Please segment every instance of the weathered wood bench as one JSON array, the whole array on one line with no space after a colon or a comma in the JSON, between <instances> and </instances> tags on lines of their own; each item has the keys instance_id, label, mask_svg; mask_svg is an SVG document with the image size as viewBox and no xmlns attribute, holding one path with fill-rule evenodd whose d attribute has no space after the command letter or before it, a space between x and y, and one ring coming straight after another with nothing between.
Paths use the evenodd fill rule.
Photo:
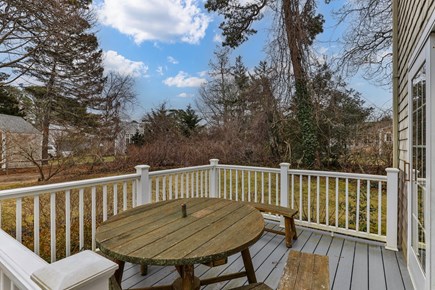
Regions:
<instances>
[{"instance_id":1,"label":"weathered wood bench","mask_svg":"<svg viewBox=\"0 0 435 290\"><path fill-rule=\"evenodd\" d=\"M294 289L296 290L300 289L309 290L325 290L329 289L329 262L327 256L291 251L288 258L283 274L281 277L279 285L277 289L280 290Z\"/></svg>"},{"instance_id":2,"label":"weathered wood bench","mask_svg":"<svg viewBox=\"0 0 435 290\"><path fill-rule=\"evenodd\" d=\"M326 290L330 289L329 284L329 262L327 256L291 251L287 261L277 289L280 290ZM263 283L255 283L231 289L234 290L271 290L272 288Z\"/></svg>"},{"instance_id":3,"label":"weathered wood bench","mask_svg":"<svg viewBox=\"0 0 435 290\"><path fill-rule=\"evenodd\" d=\"M268 228L265 228L265 231L271 232L276 234L285 235L286 241L286 246L290 248L292 245L292 241L297 239L297 234L295 226L294 217L298 212L298 210L271 204L264 204L253 202L245 202L249 205L255 208L260 211L283 216L285 224L285 232L280 231Z\"/></svg>"}]
</instances>

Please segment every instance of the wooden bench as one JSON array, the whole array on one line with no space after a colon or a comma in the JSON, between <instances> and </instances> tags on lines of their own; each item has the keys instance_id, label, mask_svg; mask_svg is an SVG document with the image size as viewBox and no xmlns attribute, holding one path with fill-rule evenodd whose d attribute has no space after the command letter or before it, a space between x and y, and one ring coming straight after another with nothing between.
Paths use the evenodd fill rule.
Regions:
<instances>
[{"instance_id":1,"label":"wooden bench","mask_svg":"<svg viewBox=\"0 0 435 290\"><path fill-rule=\"evenodd\" d=\"M291 251L279 283L278 290L298 289L311 290L329 290L329 264L327 256Z\"/></svg>"},{"instance_id":2,"label":"wooden bench","mask_svg":"<svg viewBox=\"0 0 435 290\"><path fill-rule=\"evenodd\" d=\"M292 241L297 239L297 234L295 226L294 217L298 212L298 210L271 204L264 204L253 202L245 202L249 205L253 207L262 212L266 212L268 213L280 215L284 217L285 227L285 232L280 231L268 228L265 228L265 231L271 232L276 234L285 235L286 243L286 247L292 247Z\"/></svg>"}]
</instances>

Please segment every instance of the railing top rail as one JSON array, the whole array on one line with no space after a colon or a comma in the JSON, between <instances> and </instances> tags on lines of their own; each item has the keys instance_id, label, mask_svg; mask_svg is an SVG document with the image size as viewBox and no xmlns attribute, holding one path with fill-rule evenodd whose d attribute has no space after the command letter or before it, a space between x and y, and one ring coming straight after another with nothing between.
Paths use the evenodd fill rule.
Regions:
<instances>
[{"instance_id":1,"label":"railing top rail","mask_svg":"<svg viewBox=\"0 0 435 290\"><path fill-rule=\"evenodd\" d=\"M41 193L46 193L59 191L70 190L70 189L88 187L106 183L112 183L121 181L132 180L136 179L140 177L138 174L134 173L135 174L130 174L98 178L67 182L43 185L12 189L0 191L0 200L11 198L16 198L28 196Z\"/></svg>"},{"instance_id":2,"label":"railing top rail","mask_svg":"<svg viewBox=\"0 0 435 290\"><path fill-rule=\"evenodd\" d=\"M381 175L364 174L354 173L348 173L336 172L324 171L302 170L293 169L289 169L288 174L297 175L303 175L329 177L339 178L360 179L368 180L381 181L387 181L387 176Z\"/></svg>"},{"instance_id":3,"label":"railing top rail","mask_svg":"<svg viewBox=\"0 0 435 290\"><path fill-rule=\"evenodd\" d=\"M189 172L194 171L211 169L213 167L210 165L203 165L201 166L196 166L180 168L153 171L149 173L150 177L155 176L153 177L157 176L173 174Z\"/></svg>"},{"instance_id":4,"label":"railing top rail","mask_svg":"<svg viewBox=\"0 0 435 290\"><path fill-rule=\"evenodd\" d=\"M232 165L228 165L220 164L221 165L217 165L216 168L221 169L233 169L237 170L254 171L263 172L280 173L280 169L278 168L259 167L251 166Z\"/></svg>"}]
</instances>

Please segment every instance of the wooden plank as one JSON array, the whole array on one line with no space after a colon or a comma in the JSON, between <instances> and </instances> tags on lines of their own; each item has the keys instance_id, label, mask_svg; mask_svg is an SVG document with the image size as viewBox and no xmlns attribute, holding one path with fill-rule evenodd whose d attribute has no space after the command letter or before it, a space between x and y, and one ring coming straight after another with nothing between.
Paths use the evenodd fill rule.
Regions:
<instances>
[{"instance_id":1,"label":"wooden plank","mask_svg":"<svg viewBox=\"0 0 435 290\"><path fill-rule=\"evenodd\" d=\"M302 252L309 253L314 253L315 250L322 236L321 234L314 232L313 232L310 238L301 250Z\"/></svg>"},{"instance_id":2,"label":"wooden plank","mask_svg":"<svg viewBox=\"0 0 435 290\"><path fill-rule=\"evenodd\" d=\"M279 285L277 289L280 290L291 289L295 289L296 287L296 283L298 283L298 273L300 265L301 260L300 257L301 253L299 252L294 251L290 251L288 258L288 259L284 268L284 273L280 280ZM307 263L303 265L307 266Z\"/></svg>"},{"instance_id":3,"label":"wooden plank","mask_svg":"<svg viewBox=\"0 0 435 290\"><path fill-rule=\"evenodd\" d=\"M244 202L247 204L255 208L260 211L265 212L267 212L284 216L290 217L294 217L298 212L298 210L271 204L265 204L253 202Z\"/></svg>"},{"instance_id":4,"label":"wooden plank","mask_svg":"<svg viewBox=\"0 0 435 290\"><path fill-rule=\"evenodd\" d=\"M335 277L332 288L339 287L339 289L350 289L351 284L352 270L354 254L355 246L355 242L352 242L345 239L341 253L339 258L337 271Z\"/></svg>"},{"instance_id":5,"label":"wooden plank","mask_svg":"<svg viewBox=\"0 0 435 290\"><path fill-rule=\"evenodd\" d=\"M398 289L396 290L404 289L404 286L395 253L394 251L386 250L382 248L381 248L384 264L385 274L385 278L387 286L387 289Z\"/></svg>"},{"instance_id":6,"label":"wooden plank","mask_svg":"<svg viewBox=\"0 0 435 290\"><path fill-rule=\"evenodd\" d=\"M336 274L338 268L341 252L344 245L344 239L335 237L332 240L331 244L327 253L327 255L329 258L329 268L331 289L334 287L331 287L335 284L335 280Z\"/></svg>"},{"instance_id":7,"label":"wooden plank","mask_svg":"<svg viewBox=\"0 0 435 290\"><path fill-rule=\"evenodd\" d=\"M409 273L407 269L406 263L403 256L403 252L396 252L396 257L399 263L399 268L402 276L402 280L406 289L413 289L412 281L411 281Z\"/></svg>"},{"instance_id":8,"label":"wooden plank","mask_svg":"<svg viewBox=\"0 0 435 290\"><path fill-rule=\"evenodd\" d=\"M325 289L323 290L329 289L330 285L329 280L329 265L328 258L327 256L315 255L314 261L314 265L312 278L312 282L311 289L316 290Z\"/></svg>"},{"instance_id":9,"label":"wooden plank","mask_svg":"<svg viewBox=\"0 0 435 290\"><path fill-rule=\"evenodd\" d=\"M369 289L368 265L368 245L357 242L355 250L355 257L353 263L352 280L351 289L360 290L364 290ZM376 287L375 289L380 289Z\"/></svg>"},{"instance_id":10,"label":"wooden plank","mask_svg":"<svg viewBox=\"0 0 435 290\"><path fill-rule=\"evenodd\" d=\"M331 236L327 234L323 234L322 236L321 234L321 238L314 252L314 254L325 255L327 255L329 249L332 242L332 238Z\"/></svg>"},{"instance_id":11,"label":"wooden plank","mask_svg":"<svg viewBox=\"0 0 435 290\"><path fill-rule=\"evenodd\" d=\"M384 269L382 255L381 250L379 246L369 245L369 258L368 265L369 265L368 269L369 285L369 289L380 289L378 290L386 289Z\"/></svg>"}]
</instances>

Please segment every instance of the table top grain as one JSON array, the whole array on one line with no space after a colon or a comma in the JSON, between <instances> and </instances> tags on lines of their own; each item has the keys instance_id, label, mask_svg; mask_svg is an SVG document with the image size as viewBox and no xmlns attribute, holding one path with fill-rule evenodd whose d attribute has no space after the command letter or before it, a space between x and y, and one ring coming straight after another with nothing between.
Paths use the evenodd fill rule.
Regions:
<instances>
[{"instance_id":1,"label":"table top grain","mask_svg":"<svg viewBox=\"0 0 435 290\"><path fill-rule=\"evenodd\" d=\"M131 209L110 218L99 226L96 233L96 242L102 252L116 259L137 264L170 265L184 265L202 263L224 258L247 248L260 238L264 229L264 220L260 212L251 206L238 202L215 198L191 198L189 199L178 199L148 204ZM181 204L187 204L187 217L182 218Z\"/></svg>"}]
</instances>

